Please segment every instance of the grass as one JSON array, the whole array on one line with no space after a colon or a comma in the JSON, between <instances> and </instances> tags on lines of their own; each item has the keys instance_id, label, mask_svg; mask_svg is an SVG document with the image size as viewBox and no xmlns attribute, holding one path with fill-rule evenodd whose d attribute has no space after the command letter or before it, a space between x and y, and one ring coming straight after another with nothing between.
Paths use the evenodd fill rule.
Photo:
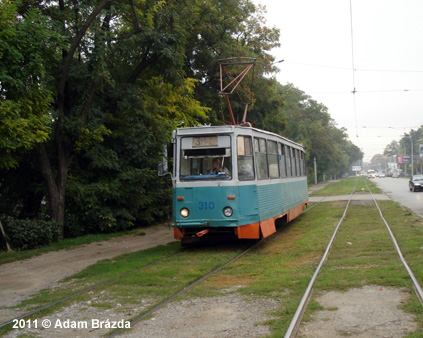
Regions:
<instances>
[{"instance_id":1,"label":"grass","mask_svg":"<svg viewBox=\"0 0 423 338\"><path fill-rule=\"evenodd\" d=\"M322 255L336 225L343 212L342 208L330 207L326 204L321 208L314 208L312 212L306 213L299 219L290 223L285 227L273 238L245 258L231 265L221 273L210 278L205 283L207 289L213 289L217 290L231 286L227 283L221 284L222 276L224 280L238 282L239 278L249 281L238 290L248 297L269 297L281 300L281 308L273 314L277 317L267 322L272 328L275 337L283 335L286 330L299 302ZM202 291L197 287L199 295Z\"/></svg>"},{"instance_id":2,"label":"grass","mask_svg":"<svg viewBox=\"0 0 423 338\"><path fill-rule=\"evenodd\" d=\"M283 336L346 206L345 202L327 202L320 204L294 221L286 225L274 236L265 240L254 250L210 277L178 298L204 297L215 296L225 290L242 293L246 298L256 297L277 299L280 305L265 322L272 330L270 337ZM367 285L377 285L408 289L411 296L407 303L402 306L415 316L419 328L407 338L423 338L423 309L415 295L409 278L397 255L386 228L374 206L368 205L351 205L344 222L341 226L333 247L314 288L314 294L327 290L342 291ZM91 304L99 310L113 308L117 311L129 311L137 307L141 298L151 306L168 297L241 251L241 243L187 249L137 272L133 271L110 284L95 290L95 294L104 294ZM80 289L127 271L131 271L142 265L178 251L180 247L177 242L100 262L65 280L62 288L44 291L22 305L28 307L41 305ZM381 201L380 205L386 219L395 235L405 257L420 283L423 284L423 221L392 201ZM356 182L355 178L341 181L325 188L326 192L337 195L349 194ZM322 306L312 298L303 319L308 320L313 312L322 310ZM359 192L369 184L373 193L377 192L373 183L359 178L357 186ZM85 295L66 303L83 302L90 300L92 295ZM45 311L45 315L59 309L62 305ZM114 307L115 303L123 304L119 310ZM349 187L349 192L341 183ZM332 312L338 309L329 307ZM0 329L0 335L6 332Z\"/></svg>"},{"instance_id":3,"label":"grass","mask_svg":"<svg viewBox=\"0 0 423 338\"><path fill-rule=\"evenodd\" d=\"M241 261L236 262L219 274L208 279L205 284L210 289L218 290L242 283L244 287L237 289L248 297L268 297L280 299L282 306L273 314L276 318L266 321L272 328L271 338L283 336L317 265L321 258L332 233L345 207L345 203L335 202L321 204L297 220L287 225L277 237ZM423 309L414 293L409 276L398 258L393 244L376 208L370 205L352 205L341 227L333 247L314 288L315 292L332 290L343 291L368 285L389 286L408 289L411 296L404 309L414 315L419 326L418 330L408 337L423 337ZM396 236L400 246L404 247L403 253L421 284L423 284L423 224L421 220L391 201L383 201L381 204L387 220ZM305 316L305 321L313 311L319 310L319 305L311 301ZM336 195L343 191L343 187L338 184L329 189ZM365 187L365 182L372 187L372 183L360 178L357 188ZM201 289L197 288L197 296L201 296ZM346 181L352 187L352 179ZM372 191L376 192L373 186Z\"/></svg>"},{"instance_id":4,"label":"grass","mask_svg":"<svg viewBox=\"0 0 423 338\"><path fill-rule=\"evenodd\" d=\"M362 177L349 177L338 182L332 183L326 186L322 189L314 191L310 196L331 196L346 195L350 195L357 181L357 184L355 192L357 193L364 192L368 191L366 184L369 186L374 194L378 194L382 192L378 189L374 183L369 180Z\"/></svg>"},{"instance_id":5,"label":"grass","mask_svg":"<svg viewBox=\"0 0 423 338\"><path fill-rule=\"evenodd\" d=\"M180 251L180 244L175 242L165 246L160 246L102 261L89 267L81 272L63 280L63 286L55 289L43 290L30 299L21 303L19 307L27 311L47 304L122 273L128 273L106 285L100 286L94 290L96 295L104 294L104 296L97 296L95 301L89 305L98 308L98 310L116 308L116 303L123 304L119 311L128 312L139 305L141 299L147 299L151 305L159 303L198 279L208 272L237 255L246 244L240 243L236 244L187 249ZM85 293L73 299L47 309L33 316L34 319L50 314L76 302L83 303L91 299L93 295ZM135 272L136 268L157 260L157 263L139 270ZM11 325L0 329L0 336L11 330Z\"/></svg>"}]
</instances>

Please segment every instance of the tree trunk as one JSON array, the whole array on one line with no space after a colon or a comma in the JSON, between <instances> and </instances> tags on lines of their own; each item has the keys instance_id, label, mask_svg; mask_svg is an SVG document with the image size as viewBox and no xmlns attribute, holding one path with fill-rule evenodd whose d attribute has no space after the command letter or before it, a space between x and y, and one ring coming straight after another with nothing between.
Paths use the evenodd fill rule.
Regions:
<instances>
[{"instance_id":1,"label":"tree trunk","mask_svg":"<svg viewBox=\"0 0 423 338\"><path fill-rule=\"evenodd\" d=\"M73 157L69 148L64 145L62 135L62 125L64 117L69 114L70 109L65 104L70 101L66 99L66 88L70 69L74 54L78 47L80 42L91 25L100 13L110 4L111 0L102 0L98 6L92 12L74 38L68 51L63 51L63 55L64 63L58 87L57 104L59 115L55 128L54 138L56 150L55 154L57 162L57 169L53 170L45 144L40 144L37 146L42 174L47 187L49 212L52 219L62 224L62 237L63 237L65 210L65 195L66 185L70 163ZM83 119L85 120L93 97L96 89L96 85L92 85L90 90L89 97L83 108ZM59 0L60 11L65 12L65 4L63 0Z\"/></svg>"},{"instance_id":2,"label":"tree trunk","mask_svg":"<svg viewBox=\"0 0 423 338\"><path fill-rule=\"evenodd\" d=\"M6 244L7 252L12 252L13 250L11 249L7 239L7 237L3 228L1 221L0 222L0 230L2 235L4 236Z\"/></svg>"},{"instance_id":3,"label":"tree trunk","mask_svg":"<svg viewBox=\"0 0 423 338\"><path fill-rule=\"evenodd\" d=\"M65 153L59 141L56 142L57 148L57 159L58 165L57 170L57 174L55 175L52 169L50 161L45 144L39 144L37 148L39 156L42 175L46 184L48 196L47 197L48 201L49 213L52 219L62 224L62 236L63 238L63 228L65 212L65 193L70 161L70 156Z\"/></svg>"}]
</instances>

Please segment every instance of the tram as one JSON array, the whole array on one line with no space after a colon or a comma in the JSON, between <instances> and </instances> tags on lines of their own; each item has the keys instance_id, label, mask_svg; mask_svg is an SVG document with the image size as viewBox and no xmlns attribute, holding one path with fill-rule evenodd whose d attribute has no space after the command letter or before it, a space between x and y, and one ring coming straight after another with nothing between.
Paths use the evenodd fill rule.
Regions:
<instances>
[{"instance_id":1,"label":"tram","mask_svg":"<svg viewBox=\"0 0 423 338\"><path fill-rule=\"evenodd\" d=\"M240 124L236 124L230 103L229 96L240 87L240 83L246 79L249 71L254 69L255 59L247 58L231 58L220 60L220 94L226 98L231 123L227 125L180 128L174 131L172 138L174 159L172 176L173 186L173 209L172 224L174 231L174 237L188 243L191 238L229 233L240 239L256 239L268 237L276 231L276 221L290 222L301 214L308 200L304 150L302 145L270 132L254 128L246 120L247 110L252 101L252 79L251 77L250 98L246 97L244 114ZM238 76L232 75L234 69L240 72ZM246 93L245 87L237 94ZM230 82L224 85L225 78Z\"/></svg>"},{"instance_id":2,"label":"tram","mask_svg":"<svg viewBox=\"0 0 423 338\"><path fill-rule=\"evenodd\" d=\"M266 237L277 231L275 222L279 219L289 222L301 214L308 200L304 150L301 145L276 134L251 127L234 125L182 128L173 132L174 154L173 179L173 220L174 238L183 240L192 237L201 237L207 234L231 233L240 239L257 239Z\"/></svg>"}]
</instances>

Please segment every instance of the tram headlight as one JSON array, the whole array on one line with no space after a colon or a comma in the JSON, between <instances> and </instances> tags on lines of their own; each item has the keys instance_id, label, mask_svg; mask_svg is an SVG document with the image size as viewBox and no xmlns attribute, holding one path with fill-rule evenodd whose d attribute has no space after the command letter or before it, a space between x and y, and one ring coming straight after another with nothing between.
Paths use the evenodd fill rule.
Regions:
<instances>
[{"instance_id":1,"label":"tram headlight","mask_svg":"<svg viewBox=\"0 0 423 338\"><path fill-rule=\"evenodd\" d=\"M180 215L184 218L188 217L189 215L189 210L186 208L182 208L180 211Z\"/></svg>"},{"instance_id":2,"label":"tram headlight","mask_svg":"<svg viewBox=\"0 0 423 338\"><path fill-rule=\"evenodd\" d=\"M227 217L228 217L232 216L233 212L232 208L228 207L225 207L223 210L223 214Z\"/></svg>"}]
</instances>

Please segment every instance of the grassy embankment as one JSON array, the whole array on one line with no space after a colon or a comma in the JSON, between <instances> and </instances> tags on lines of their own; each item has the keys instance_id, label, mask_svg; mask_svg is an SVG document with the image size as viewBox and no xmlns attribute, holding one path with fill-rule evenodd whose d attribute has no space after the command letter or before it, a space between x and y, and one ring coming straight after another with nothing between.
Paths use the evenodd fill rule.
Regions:
<instances>
[{"instance_id":1,"label":"grassy embankment","mask_svg":"<svg viewBox=\"0 0 423 338\"><path fill-rule=\"evenodd\" d=\"M204 297L213 296L235 285L240 287L232 289L248 298L255 297L278 299L281 305L272 314L272 318L265 323L271 327L273 337L283 336L316 267L345 208L345 202L322 203L281 229L279 233L264 242L256 249L180 297ZM328 259L317 279L315 294L324 290L345 290L366 285L389 286L408 289L411 296L404 309L414 314L419 327L417 332L408 338L423 337L423 309L415 295L409 278L397 255L386 228L375 207L371 203L367 205L352 205L340 229ZM95 291L98 296L90 304L99 310L110 309L126 312L135 308L142 298L152 305L164 299L224 261L240 252L240 245L224 245L189 249L163 260L159 263L137 272L133 272ZM82 288L136 267L178 250L180 245L174 243L165 247L160 247L122 256L96 264L67 279L63 288L45 291L24 304L29 307L46 303ZM404 255L419 281L423 284L423 221L392 201L382 201L380 205L387 221L395 235ZM351 178L328 186L318 194L344 195L351 193L357 179ZM357 190L366 189L365 183L369 184L373 192L377 192L373 183L360 177ZM312 298L307 313L323 308ZM93 295L82 295L77 302L87 301ZM51 313L55 308L51 308L42 314ZM122 304L117 310L116 303Z\"/></svg>"},{"instance_id":2,"label":"grassy embankment","mask_svg":"<svg viewBox=\"0 0 423 338\"><path fill-rule=\"evenodd\" d=\"M56 242L44 247L30 250L15 251L9 252L4 251L0 251L0 265L20 260L28 259L48 252L62 250L68 250L73 249L79 246L102 241L106 241L112 238L118 237L126 235L137 235L142 236L146 233L141 229L134 229L136 230L131 230L105 234L91 234L74 238L64 239Z\"/></svg>"}]
</instances>

